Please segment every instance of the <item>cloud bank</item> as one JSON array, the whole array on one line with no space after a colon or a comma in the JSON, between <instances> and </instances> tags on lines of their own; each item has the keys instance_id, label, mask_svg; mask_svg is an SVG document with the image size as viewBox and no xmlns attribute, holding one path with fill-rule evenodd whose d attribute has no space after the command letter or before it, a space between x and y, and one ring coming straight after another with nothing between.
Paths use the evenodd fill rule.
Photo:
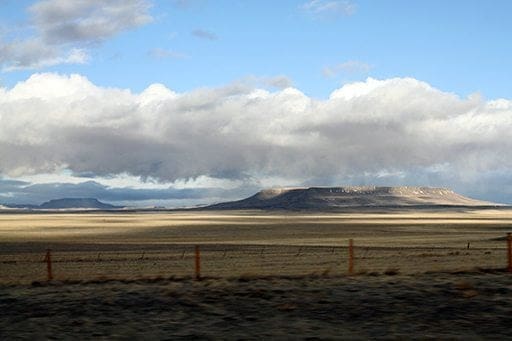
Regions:
<instances>
[{"instance_id":1,"label":"cloud bank","mask_svg":"<svg viewBox=\"0 0 512 341\"><path fill-rule=\"evenodd\" d=\"M167 182L204 176L262 185L313 184L317 185L382 183L395 184L448 185L466 194L477 193L483 198L492 199L490 191L498 187L502 200L512 200L512 186L509 175L512 170L512 101L504 99L485 100L476 95L463 98L436 89L426 83L410 78L374 79L348 84L336 90L325 100L314 99L291 87L274 91L255 88L246 83L235 83L224 87L199 89L184 93L177 93L161 84L153 84L139 94L126 89L106 88L95 85L82 75L35 74L11 89L0 89L0 173L11 178L40 173L57 173L65 169L77 174L108 177L125 174Z\"/></svg>"}]
</instances>

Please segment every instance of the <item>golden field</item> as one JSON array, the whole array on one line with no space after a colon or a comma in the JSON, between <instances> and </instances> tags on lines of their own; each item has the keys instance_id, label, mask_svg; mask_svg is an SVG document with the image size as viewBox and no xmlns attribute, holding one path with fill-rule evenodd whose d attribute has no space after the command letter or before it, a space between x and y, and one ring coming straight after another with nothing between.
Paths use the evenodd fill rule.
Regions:
<instances>
[{"instance_id":1,"label":"golden field","mask_svg":"<svg viewBox=\"0 0 512 341\"><path fill-rule=\"evenodd\" d=\"M298 338L341 339L408 338L413 337L451 339L508 339L510 334L512 298L512 276L503 270L506 265L506 233L512 230L512 211L502 210L360 212L328 214L245 212L177 212L0 214L0 338L45 339L49 338L158 339L183 338L217 339L291 339ZM354 276L348 276L348 239L354 239ZM201 281L195 281L195 245L199 245L201 254ZM47 248L51 248L53 280L47 282L47 264L43 261Z\"/></svg>"},{"instance_id":2,"label":"golden field","mask_svg":"<svg viewBox=\"0 0 512 341\"><path fill-rule=\"evenodd\" d=\"M434 271L455 271L479 268L504 268L506 264L506 233L512 231L512 210L500 209L447 211L439 210L335 213L316 213L241 211L195 211L19 214L0 214L0 255L1 283L28 282L45 279L46 271L42 262L46 249L52 249L53 271L57 279L74 279L154 277L185 277L194 275L194 245L201 245L201 275L209 277L322 274L341 275L346 274L348 261L348 240L353 238L355 245L355 273L380 273L391 271L407 274Z\"/></svg>"}]
</instances>

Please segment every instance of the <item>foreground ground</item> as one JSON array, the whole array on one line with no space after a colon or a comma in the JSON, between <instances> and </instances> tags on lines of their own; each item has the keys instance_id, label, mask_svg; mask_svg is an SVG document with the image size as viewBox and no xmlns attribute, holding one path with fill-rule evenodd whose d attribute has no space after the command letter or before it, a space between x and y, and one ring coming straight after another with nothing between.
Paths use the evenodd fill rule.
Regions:
<instances>
[{"instance_id":1,"label":"foreground ground","mask_svg":"<svg viewBox=\"0 0 512 341\"><path fill-rule=\"evenodd\" d=\"M80 214L0 214L0 339L95 339L173 339L177 337L244 339L287 338L372 338L381 337L404 338L509 338L512 319L512 275L501 271L507 266L505 233L512 231L512 210L465 210L452 211L356 212L334 214L239 212L88 213ZM200 246L202 281L194 281L195 260L195 244ZM348 239L354 239L354 276L348 276ZM52 249L52 281L47 282L47 263L43 262L47 249Z\"/></svg>"},{"instance_id":2,"label":"foreground ground","mask_svg":"<svg viewBox=\"0 0 512 341\"><path fill-rule=\"evenodd\" d=\"M509 339L512 322L512 275L501 273L467 273L463 274L430 274L411 276L368 276L317 278L312 277L292 278L189 280L168 280L98 281L85 283L19 286L0 286L0 339L24 338L29 339L63 338L70 339L106 338L111 339L173 339L177 337L242 339L289 338L448 338L465 339L482 338Z\"/></svg>"}]
</instances>

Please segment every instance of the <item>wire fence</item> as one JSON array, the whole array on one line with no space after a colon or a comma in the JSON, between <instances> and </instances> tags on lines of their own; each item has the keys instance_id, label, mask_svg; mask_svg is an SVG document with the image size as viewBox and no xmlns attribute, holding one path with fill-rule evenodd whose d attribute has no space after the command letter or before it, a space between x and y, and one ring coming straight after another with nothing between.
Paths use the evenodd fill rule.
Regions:
<instances>
[{"instance_id":1,"label":"wire fence","mask_svg":"<svg viewBox=\"0 0 512 341\"><path fill-rule=\"evenodd\" d=\"M97 245L54 247L50 250L33 252L29 249L15 252L6 250L0 253L0 283L28 283L51 280L64 281L68 280L87 281L99 279L176 278L246 278L268 276L338 275L377 274L411 274L442 271L462 271L479 269L506 269L512 272L512 238L510 234L495 246L473 247L468 244L464 247L382 247L358 245L357 241L347 240L344 246L259 245L221 244L164 244L137 246L131 245Z\"/></svg>"}]
</instances>

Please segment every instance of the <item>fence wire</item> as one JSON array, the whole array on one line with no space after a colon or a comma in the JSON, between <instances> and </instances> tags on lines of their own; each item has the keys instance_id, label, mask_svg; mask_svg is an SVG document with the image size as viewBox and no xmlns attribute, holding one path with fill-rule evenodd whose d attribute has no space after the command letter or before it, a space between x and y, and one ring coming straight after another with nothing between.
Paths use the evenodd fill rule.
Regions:
<instances>
[{"instance_id":1,"label":"fence wire","mask_svg":"<svg viewBox=\"0 0 512 341\"><path fill-rule=\"evenodd\" d=\"M196 259L195 246L182 244L161 245L139 247L132 245L117 247L113 245L53 248L51 252L51 269L53 280L129 279L154 277L171 278L187 278L196 276ZM200 244L200 277L228 278L233 277L285 276L318 275L343 275L348 273L349 265L349 252L347 246L248 245ZM438 247L381 247L358 245L356 240L353 259L354 269L353 274L372 274L391 273L410 274L439 271L463 271L477 268L488 269L501 269L507 267L507 249L505 244L501 247L474 247L470 248ZM10 252L6 250L0 254L0 283L28 283L48 280L47 265L44 252Z\"/></svg>"}]
</instances>

